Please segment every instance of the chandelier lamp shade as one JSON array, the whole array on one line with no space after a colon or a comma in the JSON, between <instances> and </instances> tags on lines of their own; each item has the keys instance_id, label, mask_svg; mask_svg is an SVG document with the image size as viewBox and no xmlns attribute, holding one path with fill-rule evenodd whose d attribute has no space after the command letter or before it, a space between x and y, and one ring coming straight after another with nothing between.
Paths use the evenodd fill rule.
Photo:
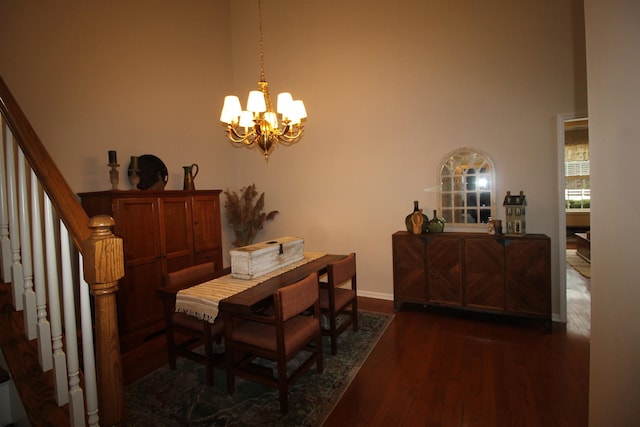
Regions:
<instances>
[{"instance_id":1,"label":"chandelier lamp shade","mask_svg":"<svg viewBox=\"0 0 640 427\"><path fill-rule=\"evenodd\" d=\"M299 141L303 133L303 123L307 117L306 109L302 100L294 100L290 92L284 92L277 95L277 109L274 109L264 71L264 60L263 45L261 0L258 0L259 23L260 77L258 84L259 90L250 91L245 110L242 110L239 98L233 94L225 97L220 119L221 123L226 129L226 133L229 140L236 144L259 149L267 160L278 144L288 146Z\"/></svg>"}]
</instances>

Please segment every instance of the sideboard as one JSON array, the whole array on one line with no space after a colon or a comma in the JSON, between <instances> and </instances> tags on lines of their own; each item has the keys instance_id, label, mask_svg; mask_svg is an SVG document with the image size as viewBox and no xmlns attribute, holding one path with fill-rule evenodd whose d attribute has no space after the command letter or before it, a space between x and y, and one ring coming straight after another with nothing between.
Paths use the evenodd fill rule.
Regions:
<instances>
[{"instance_id":1,"label":"sideboard","mask_svg":"<svg viewBox=\"0 0 640 427\"><path fill-rule=\"evenodd\" d=\"M414 235L405 231L400 231L392 234L394 295L394 303L397 311L402 303L417 303L426 306L431 305L533 318L544 320L547 331L551 331L551 283L550 238L540 234L528 234L523 236L493 235L478 233L465 233L451 232Z\"/></svg>"},{"instance_id":2,"label":"sideboard","mask_svg":"<svg viewBox=\"0 0 640 427\"><path fill-rule=\"evenodd\" d=\"M123 239L125 266L125 276L120 280L117 295L119 330L122 350L127 351L138 346L146 340L162 331L164 327L163 306L156 293L157 289L163 286L163 278L167 273L196 264L213 261L218 269L222 269L222 253L219 190L182 191L178 190L154 191L122 191L112 190L79 194L82 205L89 216L104 214L112 216L115 221L114 234Z\"/></svg>"}]
</instances>

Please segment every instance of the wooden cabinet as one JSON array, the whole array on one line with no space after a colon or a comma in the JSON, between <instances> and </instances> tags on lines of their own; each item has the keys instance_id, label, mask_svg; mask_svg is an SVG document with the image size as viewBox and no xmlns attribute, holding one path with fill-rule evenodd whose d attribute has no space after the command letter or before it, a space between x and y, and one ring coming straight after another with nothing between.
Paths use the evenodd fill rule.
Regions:
<instances>
[{"instance_id":1,"label":"wooden cabinet","mask_svg":"<svg viewBox=\"0 0 640 427\"><path fill-rule=\"evenodd\" d=\"M120 280L117 296L119 326L122 350L127 351L137 346L150 337L162 331L164 326L162 303L157 297L156 290L163 285L163 276L167 273L199 263L214 261L217 269L222 269L222 253L219 190L187 191L109 191L80 194L82 204L89 216L104 214L112 216L116 223L113 233L124 239L125 276Z\"/></svg>"},{"instance_id":2,"label":"wooden cabinet","mask_svg":"<svg viewBox=\"0 0 640 427\"><path fill-rule=\"evenodd\" d=\"M394 301L397 310L402 302L420 303L427 305L438 305L463 309L538 318L543 319L551 327L551 296L550 239L543 235L526 235L522 237L512 237L474 233L450 233L414 235L403 231L392 234L393 252Z\"/></svg>"}]
</instances>

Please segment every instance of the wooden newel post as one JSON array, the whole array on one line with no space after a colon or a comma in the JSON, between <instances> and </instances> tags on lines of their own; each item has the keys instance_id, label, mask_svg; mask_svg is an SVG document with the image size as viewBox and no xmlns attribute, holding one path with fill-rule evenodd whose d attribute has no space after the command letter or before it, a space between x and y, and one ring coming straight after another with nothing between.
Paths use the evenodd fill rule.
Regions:
<instances>
[{"instance_id":1,"label":"wooden newel post","mask_svg":"<svg viewBox=\"0 0 640 427\"><path fill-rule=\"evenodd\" d=\"M116 297L115 293L118 289L118 280L124 276L124 267L123 244L122 239L112 234L111 228L116 222L108 215L99 215L90 218L88 226L93 232L89 239L83 242L83 260L85 280L89 283L95 304L96 363L98 392L99 414L101 426L124 425L124 390L117 315Z\"/></svg>"}]
</instances>

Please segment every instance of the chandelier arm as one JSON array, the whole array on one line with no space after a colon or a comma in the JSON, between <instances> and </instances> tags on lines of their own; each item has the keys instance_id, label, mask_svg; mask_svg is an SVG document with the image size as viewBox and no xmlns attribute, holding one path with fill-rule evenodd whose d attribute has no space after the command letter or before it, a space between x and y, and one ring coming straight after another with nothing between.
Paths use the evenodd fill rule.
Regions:
<instances>
[{"instance_id":1,"label":"chandelier arm","mask_svg":"<svg viewBox=\"0 0 640 427\"><path fill-rule=\"evenodd\" d=\"M301 129L294 135L282 134L278 136L279 142L285 145L289 145L297 143L301 138L302 136L302 129Z\"/></svg>"},{"instance_id":2,"label":"chandelier arm","mask_svg":"<svg viewBox=\"0 0 640 427\"><path fill-rule=\"evenodd\" d=\"M302 135L303 131L303 126L301 125L296 126L288 125L287 125L282 132L282 136L288 140L298 139ZM294 129L296 130L294 134Z\"/></svg>"},{"instance_id":3,"label":"chandelier arm","mask_svg":"<svg viewBox=\"0 0 640 427\"><path fill-rule=\"evenodd\" d=\"M255 135L255 131L253 130L243 135L239 133L235 127L229 125L227 128L227 136L230 141L236 143L241 143L246 145L250 145L254 142L252 140Z\"/></svg>"}]
</instances>

